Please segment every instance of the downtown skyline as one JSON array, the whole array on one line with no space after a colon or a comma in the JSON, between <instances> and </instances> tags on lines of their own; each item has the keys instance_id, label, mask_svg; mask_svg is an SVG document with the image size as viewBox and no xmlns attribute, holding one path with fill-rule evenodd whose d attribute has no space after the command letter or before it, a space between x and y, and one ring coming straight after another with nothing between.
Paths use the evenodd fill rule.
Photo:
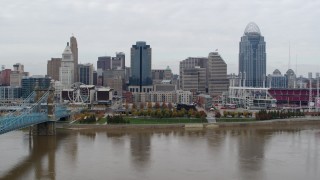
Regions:
<instances>
[{"instance_id":1,"label":"downtown skyline","mask_svg":"<svg viewBox=\"0 0 320 180\"><path fill-rule=\"evenodd\" d=\"M137 41L145 41L153 47L152 59L152 69L163 68L169 65L174 73L178 74L179 62L188 57L206 57L208 53L217 49L228 65L228 74L238 72L239 41L247 24L252 21L259 26L267 44L266 48L267 58L267 74L271 74L275 69L279 69L282 73L287 72L289 59L289 42L291 47L291 69L296 70L296 57L297 55L298 70L297 74L306 76L309 71L315 73L320 66L319 38L317 33L319 29L316 18L320 15L317 10L320 6L320 2L306 1L271 1L258 3L258 2L243 1L230 3L221 1L200 1L174 1L139 1L134 4L126 1L93 1L89 3L85 1L58 1L54 2L48 1L19 2L3 1L0 8L0 21L3 25L0 31L1 36L0 45L1 49L0 58L0 65L6 65L6 68L11 68L14 63L21 63L25 65L25 69L33 74L46 74L46 62L53 57L60 57L66 42L72 34L77 38L79 51L79 63L92 63L96 67L97 57L106 55L110 56L117 52L123 52L129 57L131 44ZM126 58L126 65L130 67L130 59ZM165 7L156 10L155 7Z\"/></svg>"}]
</instances>

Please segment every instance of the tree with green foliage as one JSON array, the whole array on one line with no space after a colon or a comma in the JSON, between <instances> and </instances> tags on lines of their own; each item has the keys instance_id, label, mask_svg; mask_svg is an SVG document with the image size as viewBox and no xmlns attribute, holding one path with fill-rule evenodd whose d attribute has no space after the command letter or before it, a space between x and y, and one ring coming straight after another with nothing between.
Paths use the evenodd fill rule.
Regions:
<instances>
[{"instance_id":1,"label":"tree with green foliage","mask_svg":"<svg viewBox=\"0 0 320 180\"><path fill-rule=\"evenodd\" d=\"M119 116L109 116L108 114L107 119L107 123L110 124L125 124L130 123L129 121L124 119L121 115Z\"/></svg>"}]
</instances>

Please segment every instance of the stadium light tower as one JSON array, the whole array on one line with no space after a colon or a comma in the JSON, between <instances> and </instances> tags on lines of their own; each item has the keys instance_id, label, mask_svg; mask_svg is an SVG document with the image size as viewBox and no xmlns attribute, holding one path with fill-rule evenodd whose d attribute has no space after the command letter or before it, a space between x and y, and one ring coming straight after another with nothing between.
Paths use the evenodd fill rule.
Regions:
<instances>
[{"instance_id":1,"label":"stadium light tower","mask_svg":"<svg viewBox=\"0 0 320 180\"><path fill-rule=\"evenodd\" d=\"M312 72L310 72L308 73L309 83L309 103L308 101L309 112L311 112L311 110L312 106L311 108L312 102Z\"/></svg>"},{"instance_id":2,"label":"stadium light tower","mask_svg":"<svg viewBox=\"0 0 320 180\"><path fill-rule=\"evenodd\" d=\"M317 112L319 111L319 81L320 73L316 73L316 77L317 87L317 97L315 101L315 104Z\"/></svg>"}]
</instances>

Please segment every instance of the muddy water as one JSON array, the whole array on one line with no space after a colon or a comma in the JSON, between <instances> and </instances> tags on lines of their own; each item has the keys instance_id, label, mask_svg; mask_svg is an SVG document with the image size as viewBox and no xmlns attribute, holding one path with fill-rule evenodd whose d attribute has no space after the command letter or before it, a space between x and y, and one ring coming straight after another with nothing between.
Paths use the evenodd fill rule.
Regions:
<instances>
[{"instance_id":1,"label":"muddy water","mask_svg":"<svg viewBox=\"0 0 320 180\"><path fill-rule=\"evenodd\" d=\"M0 179L87 179L137 180L148 179L156 180L171 179L196 180L209 179L238 179L245 180L268 179L292 179L301 180L320 179L320 128L316 126L308 126L301 128L277 129L226 129L204 130L170 130L117 132L90 130L77 131L73 130L58 130L57 135L53 137L29 137L27 132L17 131L5 134L0 136Z\"/></svg>"}]
</instances>

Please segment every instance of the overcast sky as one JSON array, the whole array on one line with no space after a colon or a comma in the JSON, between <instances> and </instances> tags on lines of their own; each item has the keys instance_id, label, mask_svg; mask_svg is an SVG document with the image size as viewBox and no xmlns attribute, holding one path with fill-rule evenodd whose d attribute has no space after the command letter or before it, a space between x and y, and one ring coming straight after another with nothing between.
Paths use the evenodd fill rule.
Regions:
<instances>
[{"instance_id":1,"label":"overcast sky","mask_svg":"<svg viewBox=\"0 0 320 180\"><path fill-rule=\"evenodd\" d=\"M96 68L97 56L114 56L116 52L124 52L126 56L126 66L130 66L130 47L137 41L146 41L152 48L152 68L162 69L169 65L175 73L178 73L179 61L191 57L207 57L210 52L217 49L228 65L228 73L238 73L238 64L239 42L247 24L252 21L258 25L262 34L265 38L267 55L267 73L272 73L277 67L283 73L287 72L289 61L289 44L291 44L291 67L295 72L297 66L298 74L306 76L308 72L320 72L320 0L257 0L251 1L245 0L226 1L222 0L91 0L0 0L0 63L10 69L14 63L22 63L31 74L46 74L47 61L52 57L60 57L72 33L77 38L79 51L79 63L93 63Z\"/></svg>"}]
</instances>

